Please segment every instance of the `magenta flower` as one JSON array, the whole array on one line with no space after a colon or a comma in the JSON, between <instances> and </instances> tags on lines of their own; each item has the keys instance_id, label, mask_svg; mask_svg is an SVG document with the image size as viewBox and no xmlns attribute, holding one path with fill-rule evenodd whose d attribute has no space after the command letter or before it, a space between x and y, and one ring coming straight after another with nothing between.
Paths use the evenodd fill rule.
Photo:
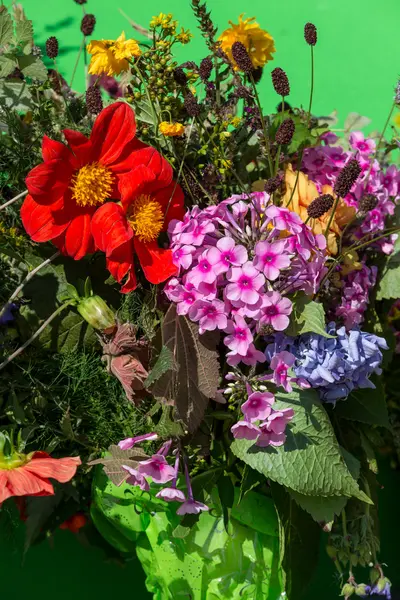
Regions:
<instances>
[{"instance_id":1,"label":"magenta flower","mask_svg":"<svg viewBox=\"0 0 400 600\"><path fill-rule=\"evenodd\" d=\"M274 225L279 231L283 231L287 230L291 233L300 233L303 228L303 223L301 219L297 214L290 211L286 208L278 207L274 205L269 205L265 212L265 214L272 220Z\"/></svg>"},{"instance_id":2,"label":"magenta flower","mask_svg":"<svg viewBox=\"0 0 400 600\"><path fill-rule=\"evenodd\" d=\"M254 392L248 396L248 400L240 407L247 421L253 422L259 420L264 420L268 418L272 410L271 406L275 402L275 398L273 394L269 392Z\"/></svg>"},{"instance_id":3,"label":"magenta flower","mask_svg":"<svg viewBox=\"0 0 400 600\"><path fill-rule=\"evenodd\" d=\"M179 281L175 279L170 281L164 291L169 299L177 303L177 313L180 315L186 315L195 301L201 297L201 295L189 281L182 285L178 283L174 286L173 282Z\"/></svg>"},{"instance_id":4,"label":"magenta flower","mask_svg":"<svg viewBox=\"0 0 400 600\"><path fill-rule=\"evenodd\" d=\"M188 223L188 224L179 236L179 243L185 245L187 244L195 246L199 246L203 245L206 235L215 231L215 227L211 221L198 222L197 219L194 219Z\"/></svg>"},{"instance_id":5,"label":"magenta flower","mask_svg":"<svg viewBox=\"0 0 400 600\"><path fill-rule=\"evenodd\" d=\"M282 351L274 356L271 361L270 366L274 372L271 378L274 383L278 386L282 386L286 392L291 392L292 388L289 382L288 375L288 371L290 367L294 364L295 360L295 356L291 353L286 351Z\"/></svg>"},{"instance_id":6,"label":"magenta flower","mask_svg":"<svg viewBox=\"0 0 400 600\"><path fill-rule=\"evenodd\" d=\"M213 266L214 272L218 275L227 271L228 271L231 266L239 266L244 264L248 259L247 249L241 245L236 245L232 237L223 237L222 239L218 240L217 245L209 249L207 256L208 259Z\"/></svg>"},{"instance_id":7,"label":"magenta flower","mask_svg":"<svg viewBox=\"0 0 400 600\"><path fill-rule=\"evenodd\" d=\"M250 345L253 341L253 336L244 318L236 315L233 321L229 321L226 330L229 335L225 337L224 342L229 349L243 356L246 356Z\"/></svg>"},{"instance_id":8,"label":"magenta flower","mask_svg":"<svg viewBox=\"0 0 400 600\"><path fill-rule=\"evenodd\" d=\"M264 296L263 306L261 310L261 316L258 325L259 330L263 327L270 326L277 331L282 331L288 327L289 323L289 318L287 315L291 314L292 310L292 302L287 298L282 296L277 292L267 292Z\"/></svg>"},{"instance_id":9,"label":"magenta flower","mask_svg":"<svg viewBox=\"0 0 400 600\"><path fill-rule=\"evenodd\" d=\"M140 474L144 476L151 477L155 483L163 484L174 479L175 475L175 469L168 464L165 457L162 455L155 454L149 460L141 461L137 469Z\"/></svg>"},{"instance_id":10,"label":"magenta flower","mask_svg":"<svg viewBox=\"0 0 400 600\"><path fill-rule=\"evenodd\" d=\"M142 474L137 471L137 470L123 464L122 468L130 474L126 481L129 485L137 486L144 491L149 491L150 487L148 483Z\"/></svg>"},{"instance_id":11,"label":"magenta flower","mask_svg":"<svg viewBox=\"0 0 400 600\"><path fill-rule=\"evenodd\" d=\"M242 420L237 423L231 427L231 431L235 439L256 440L259 436L261 434L261 430L256 426L250 422Z\"/></svg>"},{"instance_id":12,"label":"magenta flower","mask_svg":"<svg viewBox=\"0 0 400 600\"><path fill-rule=\"evenodd\" d=\"M176 248L172 254L173 261L176 266L180 268L181 267L186 270L190 268L193 260L193 254L195 250L195 247L190 245L185 245Z\"/></svg>"},{"instance_id":13,"label":"magenta flower","mask_svg":"<svg viewBox=\"0 0 400 600\"><path fill-rule=\"evenodd\" d=\"M196 501L193 499L188 499L180 506L176 512L180 516L188 514L198 514L203 511L208 511L209 507L203 503Z\"/></svg>"},{"instance_id":14,"label":"magenta flower","mask_svg":"<svg viewBox=\"0 0 400 600\"><path fill-rule=\"evenodd\" d=\"M167 502L185 502L186 500L185 494L180 490L174 487L167 487L169 488L164 488L159 491L156 495L156 497L162 499Z\"/></svg>"},{"instance_id":15,"label":"magenta flower","mask_svg":"<svg viewBox=\"0 0 400 600\"><path fill-rule=\"evenodd\" d=\"M216 273L214 271L213 266L208 259L208 251L204 251L199 258L197 265L191 270L187 276L187 281L194 285L197 289L201 283L203 282L209 284L214 283L217 277Z\"/></svg>"},{"instance_id":16,"label":"magenta flower","mask_svg":"<svg viewBox=\"0 0 400 600\"><path fill-rule=\"evenodd\" d=\"M264 447L271 445L272 446L280 446L284 444L286 440L285 428L289 421L293 420L294 413L293 409L289 408L287 409L283 409L279 411L273 411L269 416L266 422L259 425L261 432L261 434L256 443L257 446Z\"/></svg>"},{"instance_id":17,"label":"magenta flower","mask_svg":"<svg viewBox=\"0 0 400 600\"><path fill-rule=\"evenodd\" d=\"M255 247L255 255L254 266L264 273L265 277L272 282L278 278L281 270L290 266L291 259L290 255L285 252L286 248L286 242L283 240L271 243L264 241L258 242Z\"/></svg>"},{"instance_id":18,"label":"magenta flower","mask_svg":"<svg viewBox=\"0 0 400 600\"><path fill-rule=\"evenodd\" d=\"M127 450L132 448L136 444L140 443L144 441L152 441L157 439L158 437L157 433L146 433L148 434L143 434L135 437L129 438L122 440L118 443L118 447L123 450Z\"/></svg>"},{"instance_id":19,"label":"magenta flower","mask_svg":"<svg viewBox=\"0 0 400 600\"><path fill-rule=\"evenodd\" d=\"M261 428L261 434L257 440L256 445L260 447L265 447L272 446L277 447L281 446L285 443L286 439L286 435L284 433L280 434L276 434L270 431L264 427L265 428Z\"/></svg>"},{"instance_id":20,"label":"magenta flower","mask_svg":"<svg viewBox=\"0 0 400 600\"><path fill-rule=\"evenodd\" d=\"M242 356L232 351L232 352L227 353L226 357L228 365L233 366L237 366L241 361L245 364L250 366L254 366L258 363L262 363L266 361L266 358L264 353L256 349L255 345L250 343L246 356Z\"/></svg>"},{"instance_id":21,"label":"magenta flower","mask_svg":"<svg viewBox=\"0 0 400 600\"><path fill-rule=\"evenodd\" d=\"M219 300L215 299L211 301L197 300L189 310L189 318L195 322L199 321L199 332L201 336L206 331L212 331L216 329L222 330L227 328L227 317L225 313L225 303Z\"/></svg>"},{"instance_id":22,"label":"magenta flower","mask_svg":"<svg viewBox=\"0 0 400 600\"><path fill-rule=\"evenodd\" d=\"M375 141L373 139L369 138L366 139L363 133L359 131L356 131L351 133L349 137L349 141L351 146L354 150L358 150L362 154L371 154L375 151L376 145Z\"/></svg>"},{"instance_id":23,"label":"magenta flower","mask_svg":"<svg viewBox=\"0 0 400 600\"><path fill-rule=\"evenodd\" d=\"M259 299L260 295L259 291L261 290L265 281L264 277L253 265L249 260L241 267L232 267L227 274L227 278L231 283L228 284L226 288L226 298L233 301L241 300L241 301L251 305L256 303Z\"/></svg>"}]
</instances>

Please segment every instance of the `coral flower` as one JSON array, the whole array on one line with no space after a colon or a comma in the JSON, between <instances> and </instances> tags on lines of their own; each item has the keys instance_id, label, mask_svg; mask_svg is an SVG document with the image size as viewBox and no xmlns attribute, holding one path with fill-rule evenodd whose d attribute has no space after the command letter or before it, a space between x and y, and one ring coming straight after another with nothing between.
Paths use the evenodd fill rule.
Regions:
<instances>
[{"instance_id":1,"label":"coral flower","mask_svg":"<svg viewBox=\"0 0 400 600\"><path fill-rule=\"evenodd\" d=\"M185 128L182 124L176 122L172 123L164 121L159 124L159 129L160 133L167 137L173 137L182 136L184 132Z\"/></svg>"},{"instance_id":2,"label":"coral flower","mask_svg":"<svg viewBox=\"0 0 400 600\"><path fill-rule=\"evenodd\" d=\"M262 67L268 62L273 59L272 53L276 52L273 38L267 31L263 30L255 20L256 17L243 19L243 13L239 18L239 23L235 24L229 20L231 27L225 30L221 35L219 39L222 49L228 56L237 70L238 68L233 58L232 53L232 45L236 42L241 42L245 47L251 59L254 68Z\"/></svg>"},{"instance_id":3,"label":"coral flower","mask_svg":"<svg viewBox=\"0 0 400 600\"><path fill-rule=\"evenodd\" d=\"M159 284L178 272L177 267L173 264L172 250L159 247L158 240L159 234L167 230L169 222L173 219L182 220L184 216L184 199L182 189L173 179L173 171L168 162L153 148L148 148L137 153L140 155L137 166L124 179L124 194L121 204L107 203L98 209L92 220L92 231L96 246L107 255L107 267L114 278L120 283L127 278L121 290L125 293L134 290L137 284L135 273L134 256L135 254L149 283Z\"/></svg>"},{"instance_id":4,"label":"coral flower","mask_svg":"<svg viewBox=\"0 0 400 600\"><path fill-rule=\"evenodd\" d=\"M308 217L307 208L311 202L321 194L329 194L333 195L333 191L330 185L323 185L320 193L314 182L310 180L307 175L300 171L295 191L292 198L293 189L295 185L297 173L293 171L290 164L285 173L286 192L282 199L282 205L288 208L298 214L305 223ZM337 237L340 236L342 228L353 219L355 213L355 209L349 206L340 198L335 213L329 228L328 239L328 249L331 254L335 255L338 249L337 242ZM324 234L329 222L331 211L329 211L320 218L311 219L308 223L314 234ZM287 204L291 198L290 205Z\"/></svg>"},{"instance_id":5,"label":"coral flower","mask_svg":"<svg viewBox=\"0 0 400 600\"><path fill-rule=\"evenodd\" d=\"M66 483L75 475L77 467L82 463L79 457L69 457L60 459L56 459L44 452L34 452L27 455L13 453L12 457L6 457L0 454L0 504L10 497L15 496L45 496L54 495L54 490L50 478L58 481L61 483Z\"/></svg>"},{"instance_id":6,"label":"coral flower","mask_svg":"<svg viewBox=\"0 0 400 600\"><path fill-rule=\"evenodd\" d=\"M125 40L125 34L123 31L117 40L93 40L87 46L87 50L92 56L89 66L89 74L94 75L105 75L109 76L118 75L123 71L129 70L129 60L133 58L141 56L141 51L136 41L132 39Z\"/></svg>"},{"instance_id":7,"label":"coral flower","mask_svg":"<svg viewBox=\"0 0 400 600\"><path fill-rule=\"evenodd\" d=\"M51 240L63 253L77 260L95 250L90 224L93 215L97 209L109 199L121 200L124 192L123 179L137 163L144 162L139 158L140 150L146 146L135 138L136 128L134 113L126 103L116 102L102 111L96 119L89 139L79 132L71 130L63 130L68 146L44 136L42 150L44 162L32 169L25 180L29 193L21 207L21 219L28 234L34 242L45 242Z\"/></svg>"}]
</instances>

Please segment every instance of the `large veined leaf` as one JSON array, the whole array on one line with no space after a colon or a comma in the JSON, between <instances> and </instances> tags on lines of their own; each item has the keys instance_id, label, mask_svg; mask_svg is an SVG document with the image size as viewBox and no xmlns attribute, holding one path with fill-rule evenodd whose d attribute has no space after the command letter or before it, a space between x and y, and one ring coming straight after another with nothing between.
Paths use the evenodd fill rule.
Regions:
<instances>
[{"instance_id":1,"label":"large veined leaf","mask_svg":"<svg viewBox=\"0 0 400 600\"><path fill-rule=\"evenodd\" d=\"M145 387L150 387L166 372L171 370L175 370L174 357L171 351L167 346L163 346L159 355L156 362L152 368L147 378L144 383Z\"/></svg>"},{"instance_id":2,"label":"large veined leaf","mask_svg":"<svg viewBox=\"0 0 400 600\"><path fill-rule=\"evenodd\" d=\"M376 377L372 379L375 385L375 389L368 388L364 389L359 389L351 393L347 399L342 401L338 402L335 408L335 414L339 417L375 426L385 427L390 429L390 422L386 402L384 388L380 378Z\"/></svg>"},{"instance_id":3,"label":"large veined leaf","mask_svg":"<svg viewBox=\"0 0 400 600\"><path fill-rule=\"evenodd\" d=\"M174 368L167 371L155 384L152 389L154 396L163 402L174 405L179 419L184 423L190 432L194 432L201 423L209 399L214 398L217 392L219 380L219 368L216 349L216 340L211 336L199 336L197 325L189 321L186 317L177 315L176 307L173 303L168 310L164 319L162 329L163 345L169 349L174 359Z\"/></svg>"},{"instance_id":4,"label":"large veined leaf","mask_svg":"<svg viewBox=\"0 0 400 600\"><path fill-rule=\"evenodd\" d=\"M231 446L233 453L251 467L262 473L268 478L301 494L315 496L353 496L370 503L369 498L359 488L356 480L351 474L342 455L330 421L314 390L295 390L289 394L280 393L275 396L277 401L274 407L278 408L292 407L295 413L291 426L287 428L287 440L282 447L275 448L271 447L263 448L257 447L253 441L235 440Z\"/></svg>"},{"instance_id":5,"label":"large veined leaf","mask_svg":"<svg viewBox=\"0 0 400 600\"><path fill-rule=\"evenodd\" d=\"M400 238L396 241L395 249L396 249L395 253L390 256L382 272L382 275L377 288L377 300L390 299L395 299L400 298Z\"/></svg>"},{"instance_id":6,"label":"large veined leaf","mask_svg":"<svg viewBox=\"0 0 400 600\"><path fill-rule=\"evenodd\" d=\"M14 81L2 80L0 83L0 106L2 105L17 111L26 111L32 109L33 107L32 97L27 84L22 81Z\"/></svg>"},{"instance_id":7,"label":"large veined leaf","mask_svg":"<svg viewBox=\"0 0 400 600\"><path fill-rule=\"evenodd\" d=\"M293 302L293 311L291 317L291 322L287 334L295 336L307 333L315 333L330 338L335 337L326 332L325 312L322 304L317 303L304 294L299 294Z\"/></svg>"},{"instance_id":8,"label":"large veined leaf","mask_svg":"<svg viewBox=\"0 0 400 600\"><path fill-rule=\"evenodd\" d=\"M0 56L0 77L6 77L12 73L16 66L16 61L13 55L7 55L5 54Z\"/></svg>"},{"instance_id":9,"label":"large veined leaf","mask_svg":"<svg viewBox=\"0 0 400 600\"><path fill-rule=\"evenodd\" d=\"M32 21L26 19L17 21L16 22L15 38L17 44L21 44L25 53L32 48L33 42L33 30Z\"/></svg>"},{"instance_id":10,"label":"large veined leaf","mask_svg":"<svg viewBox=\"0 0 400 600\"><path fill-rule=\"evenodd\" d=\"M37 57L31 56L20 56L18 60L19 67L25 76L34 79L36 79L42 82L47 79L47 69L45 65L41 59Z\"/></svg>"},{"instance_id":11,"label":"large veined leaf","mask_svg":"<svg viewBox=\"0 0 400 600\"><path fill-rule=\"evenodd\" d=\"M12 42L13 36L13 25L12 20L10 14L6 10L2 10L0 14L0 46L3 46Z\"/></svg>"}]
</instances>

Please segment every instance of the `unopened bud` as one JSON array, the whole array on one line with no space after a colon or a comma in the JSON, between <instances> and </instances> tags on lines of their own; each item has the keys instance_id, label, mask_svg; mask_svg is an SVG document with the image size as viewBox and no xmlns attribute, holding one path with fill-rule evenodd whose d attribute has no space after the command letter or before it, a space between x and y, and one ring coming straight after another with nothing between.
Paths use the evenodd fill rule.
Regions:
<instances>
[{"instance_id":1,"label":"unopened bud","mask_svg":"<svg viewBox=\"0 0 400 600\"><path fill-rule=\"evenodd\" d=\"M385 577L381 577L377 582L374 587L376 588L377 592L381 592L385 590L386 589L391 587L391 583L389 579Z\"/></svg>"},{"instance_id":2,"label":"unopened bud","mask_svg":"<svg viewBox=\"0 0 400 600\"><path fill-rule=\"evenodd\" d=\"M356 586L355 591L355 595L360 597L364 597L368 595L369 590L369 586L368 586L365 584L360 584Z\"/></svg>"},{"instance_id":3,"label":"unopened bud","mask_svg":"<svg viewBox=\"0 0 400 600\"><path fill-rule=\"evenodd\" d=\"M100 296L95 295L87 298L83 298L78 304L77 309L81 316L94 328L102 331L105 333L112 333L116 326L116 322L114 313Z\"/></svg>"},{"instance_id":4,"label":"unopened bud","mask_svg":"<svg viewBox=\"0 0 400 600\"><path fill-rule=\"evenodd\" d=\"M355 588L352 584L346 583L343 587L341 592L341 596L343 596L346 598L347 598L354 594L355 590Z\"/></svg>"}]
</instances>

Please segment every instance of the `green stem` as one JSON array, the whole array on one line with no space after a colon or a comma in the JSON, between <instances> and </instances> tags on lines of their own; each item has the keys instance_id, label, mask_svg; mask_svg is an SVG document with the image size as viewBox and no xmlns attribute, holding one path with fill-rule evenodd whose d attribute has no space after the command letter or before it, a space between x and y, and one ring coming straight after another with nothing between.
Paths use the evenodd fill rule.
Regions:
<instances>
[{"instance_id":1,"label":"green stem","mask_svg":"<svg viewBox=\"0 0 400 600\"><path fill-rule=\"evenodd\" d=\"M268 161L270 172L270 176L273 176L274 170L273 172L273 167L268 134L263 114L263 112L259 96L255 82L253 77L250 73L249 77L251 81L254 92L256 103L259 111L259 115L261 120L263 132L264 135Z\"/></svg>"},{"instance_id":2,"label":"green stem","mask_svg":"<svg viewBox=\"0 0 400 600\"><path fill-rule=\"evenodd\" d=\"M309 105L307 121L307 128L309 128L309 125L311 117L311 112L313 96L314 88L314 50L313 46L310 46L311 50L311 83L310 94Z\"/></svg>"},{"instance_id":3,"label":"green stem","mask_svg":"<svg viewBox=\"0 0 400 600\"><path fill-rule=\"evenodd\" d=\"M333 220L339 201L340 197L338 196L336 196L335 202L333 206L326 229L324 233L326 239L328 239L329 230Z\"/></svg>"},{"instance_id":4,"label":"green stem","mask_svg":"<svg viewBox=\"0 0 400 600\"><path fill-rule=\"evenodd\" d=\"M83 37L77 57L74 66L70 82L70 88L72 88L73 83L77 69L82 52L83 49L85 44L85 38Z\"/></svg>"}]
</instances>

